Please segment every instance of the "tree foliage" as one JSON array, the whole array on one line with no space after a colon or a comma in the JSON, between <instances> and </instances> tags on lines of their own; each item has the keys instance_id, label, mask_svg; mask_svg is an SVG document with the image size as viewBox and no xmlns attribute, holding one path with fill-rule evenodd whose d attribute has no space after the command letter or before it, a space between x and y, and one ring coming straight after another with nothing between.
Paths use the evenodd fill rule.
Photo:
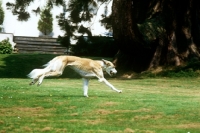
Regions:
<instances>
[{"instance_id":1,"label":"tree foliage","mask_svg":"<svg viewBox=\"0 0 200 133\"><path fill-rule=\"evenodd\" d=\"M199 60L200 56L200 22L200 0L143 0L113 0L112 9L112 13L110 16L102 15L103 19L101 21L106 27L113 30L113 35L115 42L115 44L118 49L114 62L119 67L128 70L132 70L140 72L149 69L154 69L161 65L166 65L179 66L190 60L195 59ZM59 4L67 8L64 12L69 12L69 16L66 18L64 13L62 13L58 16L60 28L66 31L65 36L69 36L69 39L75 37L74 33L78 33L91 35L90 27L83 24L85 22L91 22L92 18L96 15L100 5L110 2L112 0L71 0L65 5L63 0L49 0L50 5ZM16 4L9 4L12 9L19 12L23 6L27 6L31 0L24 0L19 6L19 0L16 0ZM105 6L105 12L107 10Z\"/></svg>"},{"instance_id":2,"label":"tree foliage","mask_svg":"<svg viewBox=\"0 0 200 133\"><path fill-rule=\"evenodd\" d=\"M4 21L5 14L2 6L2 1L0 0L0 25L2 25Z\"/></svg>"},{"instance_id":3,"label":"tree foliage","mask_svg":"<svg viewBox=\"0 0 200 133\"><path fill-rule=\"evenodd\" d=\"M51 8L48 6L46 6L41 12L40 16L40 20L38 22L38 30L40 31L45 35L46 35L50 34L53 30L53 18L51 12Z\"/></svg>"},{"instance_id":4,"label":"tree foliage","mask_svg":"<svg viewBox=\"0 0 200 133\"><path fill-rule=\"evenodd\" d=\"M108 57L113 57L116 53L118 50L114 43L114 39L110 37L106 37L90 36L80 36L76 45L72 45L72 50L75 55L80 56L96 56L101 57L99 56Z\"/></svg>"},{"instance_id":5,"label":"tree foliage","mask_svg":"<svg viewBox=\"0 0 200 133\"><path fill-rule=\"evenodd\" d=\"M34 1L35 0L16 0L15 3L7 2L6 5L8 10L9 8L12 12L14 16L15 15L17 16L19 21L26 21L30 18L30 14L27 10L26 12L26 6L27 8L30 4L30 3Z\"/></svg>"},{"instance_id":6,"label":"tree foliage","mask_svg":"<svg viewBox=\"0 0 200 133\"><path fill-rule=\"evenodd\" d=\"M67 4L67 6L65 2L62 3L63 9L63 13L59 13L61 14L57 16L58 22L59 27L60 25L61 30L65 31L65 35L63 37L59 36L58 40L64 45L65 45L68 49L70 45L75 39L76 43L79 38L79 36L87 35L88 36L92 36L91 29L90 31L90 26L84 26L83 23L86 22L91 22L92 24L91 20L97 13L99 7L97 1L93 0L69 0ZM69 13L69 16L67 17L66 18L66 13ZM100 1L101 3L104 1ZM79 34L78 36L76 35Z\"/></svg>"}]
</instances>

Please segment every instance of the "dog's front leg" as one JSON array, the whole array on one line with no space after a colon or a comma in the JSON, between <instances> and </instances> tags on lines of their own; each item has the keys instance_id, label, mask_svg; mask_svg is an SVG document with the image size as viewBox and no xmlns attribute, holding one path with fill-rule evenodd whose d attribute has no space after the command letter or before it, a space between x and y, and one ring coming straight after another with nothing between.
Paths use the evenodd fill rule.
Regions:
<instances>
[{"instance_id":1,"label":"dog's front leg","mask_svg":"<svg viewBox=\"0 0 200 133\"><path fill-rule=\"evenodd\" d=\"M104 78L99 79L100 82L103 82L113 90L119 93L123 92L121 91L123 90L119 90L117 89Z\"/></svg>"},{"instance_id":2,"label":"dog's front leg","mask_svg":"<svg viewBox=\"0 0 200 133\"><path fill-rule=\"evenodd\" d=\"M87 97L88 97L88 89L89 79L83 78L83 86L84 96Z\"/></svg>"}]
</instances>

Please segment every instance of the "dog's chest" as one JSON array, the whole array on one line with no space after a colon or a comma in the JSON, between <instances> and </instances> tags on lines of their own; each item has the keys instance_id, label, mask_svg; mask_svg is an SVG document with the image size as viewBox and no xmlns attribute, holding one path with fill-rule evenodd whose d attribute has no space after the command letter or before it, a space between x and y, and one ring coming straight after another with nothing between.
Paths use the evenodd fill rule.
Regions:
<instances>
[{"instance_id":1,"label":"dog's chest","mask_svg":"<svg viewBox=\"0 0 200 133\"><path fill-rule=\"evenodd\" d=\"M95 77L95 74L92 72L84 70L80 68L74 66L70 66L70 68L71 68L83 77L89 78L94 77Z\"/></svg>"}]
</instances>

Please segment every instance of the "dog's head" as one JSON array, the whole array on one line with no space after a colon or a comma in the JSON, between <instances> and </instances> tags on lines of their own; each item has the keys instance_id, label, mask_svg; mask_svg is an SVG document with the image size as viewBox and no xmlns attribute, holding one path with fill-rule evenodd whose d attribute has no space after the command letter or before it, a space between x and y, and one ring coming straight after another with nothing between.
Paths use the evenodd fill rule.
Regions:
<instances>
[{"instance_id":1,"label":"dog's head","mask_svg":"<svg viewBox=\"0 0 200 133\"><path fill-rule=\"evenodd\" d=\"M116 71L114 64L112 62L102 59L102 60L104 64L104 68L107 73L111 76L115 75L117 73L117 69Z\"/></svg>"}]
</instances>

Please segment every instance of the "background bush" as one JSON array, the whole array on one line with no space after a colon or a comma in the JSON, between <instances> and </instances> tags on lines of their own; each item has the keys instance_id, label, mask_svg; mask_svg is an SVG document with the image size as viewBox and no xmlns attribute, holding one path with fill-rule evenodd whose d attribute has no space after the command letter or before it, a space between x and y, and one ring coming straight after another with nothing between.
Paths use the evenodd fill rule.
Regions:
<instances>
[{"instance_id":1,"label":"background bush","mask_svg":"<svg viewBox=\"0 0 200 133\"><path fill-rule=\"evenodd\" d=\"M0 42L0 54L11 54L12 52L12 46L9 41L9 39L6 39Z\"/></svg>"},{"instance_id":2,"label":"background bush","mask_svg":"<svg viewBox=\"0 0 200 133\"><path fill-rule=\"evenodd\" d=\"M107 37L91 36L85 37L87 36L80 36L76 45L73 45L71 49L74 55L79 56L97 56L110 57L114 57L114 56L117 52L118 48L117 47L114 43L114 39L111 37Z\"/></svg>"}]
</instances>

